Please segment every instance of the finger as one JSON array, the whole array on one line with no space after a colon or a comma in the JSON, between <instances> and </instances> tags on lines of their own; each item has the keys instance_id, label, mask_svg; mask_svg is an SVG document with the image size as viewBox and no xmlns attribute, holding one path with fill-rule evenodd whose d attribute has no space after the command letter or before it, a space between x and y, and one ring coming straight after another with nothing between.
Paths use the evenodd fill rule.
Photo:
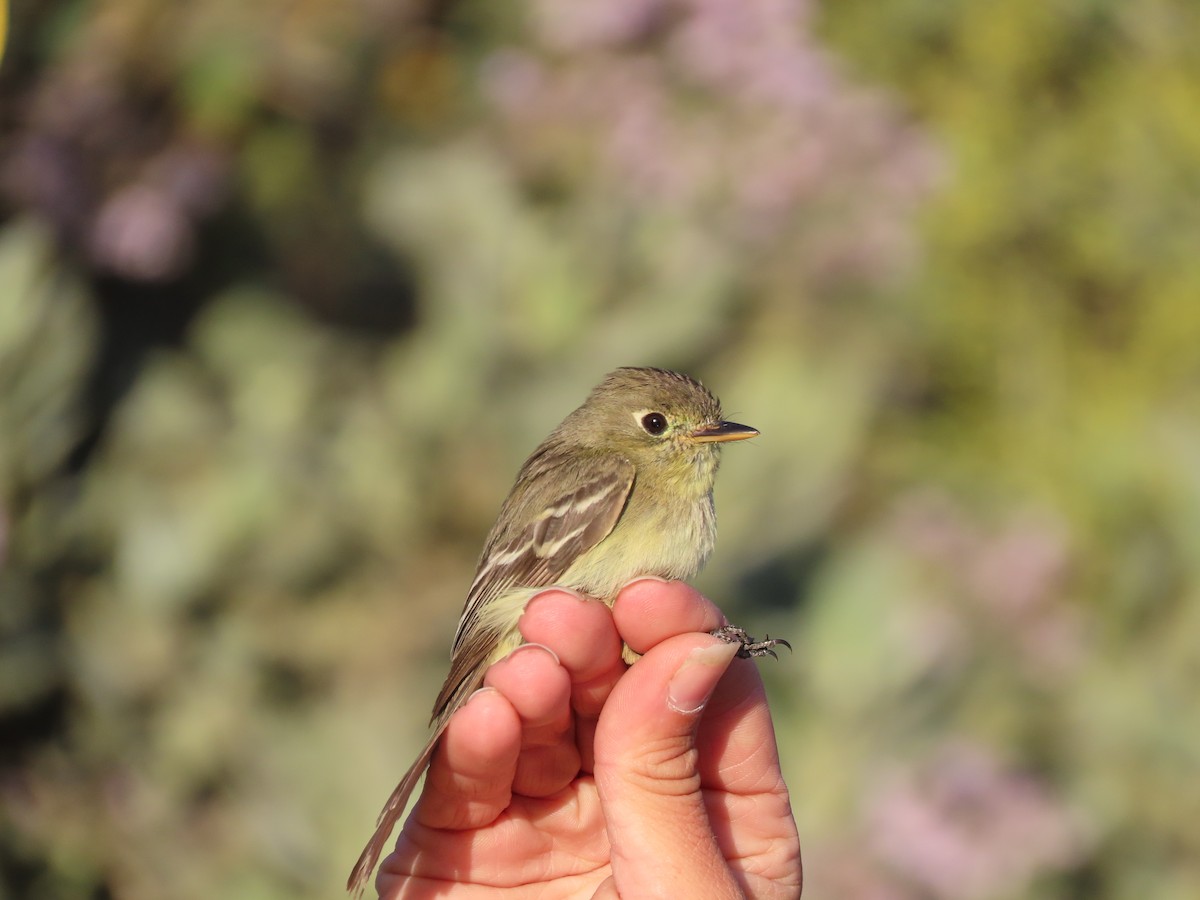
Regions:
<instances>
[{"instance_id":1,"label":"finger","mask_svg":"<svg viewBox=\"0 0 1200 900\"><path fill-rule=\"evenodd\" d=\"M601 602L556 589L540 593L531 599L519 623L519 628L526 641L538 643L550 648L558 657L562 666L570 673L576 711L585 714L598 714L607 696L604 685L610 690L625 669L620 660L621 642L609 608Z\"/></svg>"},{"instance_id":2,"label":"finger","mask_svg":"<svg viewBox=\"0 0 1200 900\"><path fill-rule=\"evenodd\" d=\"M773 784L778 772L778 757L764 688L756 664L740 659L721 680L705 713L699 738L704 748L701 771L704 786L750 793ZM713 603L686 584L645 578L628 584L620 593L614 606L614 619L628 640L634 642L636 649L647 648L677 634L697 631L708 632L724 623L724 617Z\"/></svg>"},{"instance_id":3,"label":"finger","mask_svg":"<svg viewBox=\"0 0 1200 900\"><path fill-rule=\"evenodd\" d=\"M490 823L509 805L521 742L521 719L515 708L501 693L491 688L484 688L475 693L451 718L432 759L423 792L413 814L419 824L432 828L447 829L467 829L481 827Z\"/></svg>"},{"instance_id":4,"label":"finger","mask_svg":"<svg viewBox=\"0 0 1200 900\"><path fill-rule=\"evenodd\" d=\"M697 744L702 753L699 768L703 787L743 794L750 794L773 789L782 783L779 773L779 755L765 690L758 666L754 660L735 659L714 691L707 705L697 736Z\"/></svg>"},{"instance_id":5,"label":"finger","mask_svg":"<svg viewBox=\"0 0 1200 900\"><path fill-rule=\"evenodd\" d=\"M724 616L715 605L692 587L681 582L669 582L653 578L643 578L626 585L618 595L613 607L613 615L619 634L632 649L641 654L670 637L691 632L709 632L725 624Z\"/></svg>"},{"instance_id":6,"label":"finger","mask_svg":"<svg viewBox=\"0 0 1200 900\"><path fill-rule=\"evenodd\" d=\"M613 877L619 895L741 897L735 878L725 862L710 823L697 767L696 735L706 703L738 649L708 635L691 633L670 638L655 646L630 669L614 689L597 728L595 776L605 814L612 848Z\"/></svg>"},{"instance_id":7,"label":"finger","mask_svg":"<svg viewBox=\"0 0 1200 900\"><path fill-rule=\"evenodd\" d=\"M697 767L711 827L725 859L734 860L733 873L750 896L765 895L764 883L788 888L798 897L802 883L800 845L789 796L781 770L777 745L763 684L754 660L735 659L720 681L706 705L696 739L698 755Z\"/></svg>"},{"instance_id":8,"label":"finger","mask_svg":"<svg viewBox=\"0 0 1200 900\"><path fill-rule=\"evenodd\" d=\"M601 883L593 894L591 900L620 900L620 896L617 890L614 879L610 876Z\"/></svg>"},{"instance_id":9,"label":"finger","mask_svg":"<svg viewBox=\"0 0 1200 900\"><path fill-rule=\"evenodd\" d=\"M485 676L485 685L496 689L510 701L522 721L521 749L512 786L513 793L533 797L544 797L558 792L579 773L579 754L575 742L570 707L571 684L569 676L552 651L538 644L527 644L519 647L502 660L490 667Z\"/></svg>"},{"instance_id":10,"label":"finger","mask_svg":"<svg viewBox=\"0 0 1200 900\"><path fill-rule=\"evenodd\" d=\"M572 679L571 704L576 716L576 742L581 754L582 771L592 771L592 749L596 721L613 687L627 668L620 656L622 644L608 607L602 603L560 590L551 590L539 594L529 602L518 626L525 639L543 644L555 652Z\"/></svg>"}]
</instances>

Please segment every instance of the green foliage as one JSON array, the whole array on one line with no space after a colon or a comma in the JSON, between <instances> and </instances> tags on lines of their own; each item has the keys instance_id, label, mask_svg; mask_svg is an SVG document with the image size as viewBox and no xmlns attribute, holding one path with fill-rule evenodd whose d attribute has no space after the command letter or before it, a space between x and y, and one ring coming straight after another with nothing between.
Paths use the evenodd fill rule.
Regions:
<instances>
[{"instance_id":1,"label":"green foliage","mask_svg":"<svg viewBox=\"0 0 1200 900\"><path fill-rule=\"evenodd\" d=\"M1184 898L1200 894L1198 700L1200 605L1199 224L1200 66L1191 46L1198 13L1185 3L1015 2L997 5L899 0L578 3L422 8L334 3L123 3L16 7L0 89L0 787L0 897L334 897L385 795L419 743L478 546L521 459L607 369L626 363L674 366L701 376L762 438L728 455L718 487L722 538L700 585L750 629L792 639L796 654L765 667L815 898Z\"/></svg>"}]
</instances>

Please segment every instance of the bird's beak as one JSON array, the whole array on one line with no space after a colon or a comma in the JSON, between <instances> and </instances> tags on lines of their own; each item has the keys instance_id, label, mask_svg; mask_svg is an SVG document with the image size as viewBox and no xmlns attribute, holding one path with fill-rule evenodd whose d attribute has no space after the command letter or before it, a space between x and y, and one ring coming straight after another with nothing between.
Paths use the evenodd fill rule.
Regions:
<instances>
[{"instance_id":1,"label":"bird's beak","mask_svg":"<svg viewBox=\"0 0 1200 900\"><path fill-rule=\"evenodd\" d=\"M722 421L712 425L705 425L688 435L693 440L699 442L720 442L744 440L757 436L759 431L751 427L728 421Z\"/></svg>"}]
</instances>

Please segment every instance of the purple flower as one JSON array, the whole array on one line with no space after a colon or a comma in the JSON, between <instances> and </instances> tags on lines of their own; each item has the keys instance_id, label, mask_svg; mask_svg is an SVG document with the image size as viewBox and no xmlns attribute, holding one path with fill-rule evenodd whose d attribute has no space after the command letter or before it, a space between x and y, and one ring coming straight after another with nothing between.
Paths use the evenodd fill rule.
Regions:
<instances>
[{"instance_id":1,"label":"purple flower","mask_svg":"<svg viewBox=\"0 0 1200 900\"><path fill-rule=\"evenodd\" d=\"M947 745L917 768L892 774L871 801L866 828L867 845L884 865L938 900L972 900L1016 894L1040 874L1065 869L1080 859L1084 843L1078 822L1046 784L1031 775L1002 766L985 748L965 742Z\"/></svg>"},{"instance_id":2,"label":"purple flower","mask_svg":"<svg viewBox=\"0 0 1200 900\"><path fill-rule=\"evenodd\" d=\"M816 275L884 274L912 255L911 218L939 174L937 156L915 129L903 127L895 110L881 96L848 83L807 35L808 3L801 0L626 0L614 3L589 1L571 4L537 3L528 48L499 51L486 68L483 85L516 158L530 174L573 186L593 180L630 208L671 213L752 249L773 249Z\"/></svg>"}]
</instances>

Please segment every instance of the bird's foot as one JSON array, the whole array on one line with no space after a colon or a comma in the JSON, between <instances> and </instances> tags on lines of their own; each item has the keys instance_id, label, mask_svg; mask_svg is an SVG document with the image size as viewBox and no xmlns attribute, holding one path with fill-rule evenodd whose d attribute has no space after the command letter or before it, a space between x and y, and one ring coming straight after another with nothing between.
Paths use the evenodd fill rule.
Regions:
<instances>
[{"instance_id":1,"label":"bird's foot","mask_svg":"<svg viewBox=\"0 0 1200 900\"><path fill-rule=\"evenodd\" d=\"M783 639L771 639L768 635L764 641L756 641L742 628L732 625L727 625L711 632L712 635L726 642L740 645L736 656L743 658L752 658L768 656L778 659L777 655L773 648L780 645L785 647L790 651L792 647L788 641Z\"/></svg>"}]
</instances>

